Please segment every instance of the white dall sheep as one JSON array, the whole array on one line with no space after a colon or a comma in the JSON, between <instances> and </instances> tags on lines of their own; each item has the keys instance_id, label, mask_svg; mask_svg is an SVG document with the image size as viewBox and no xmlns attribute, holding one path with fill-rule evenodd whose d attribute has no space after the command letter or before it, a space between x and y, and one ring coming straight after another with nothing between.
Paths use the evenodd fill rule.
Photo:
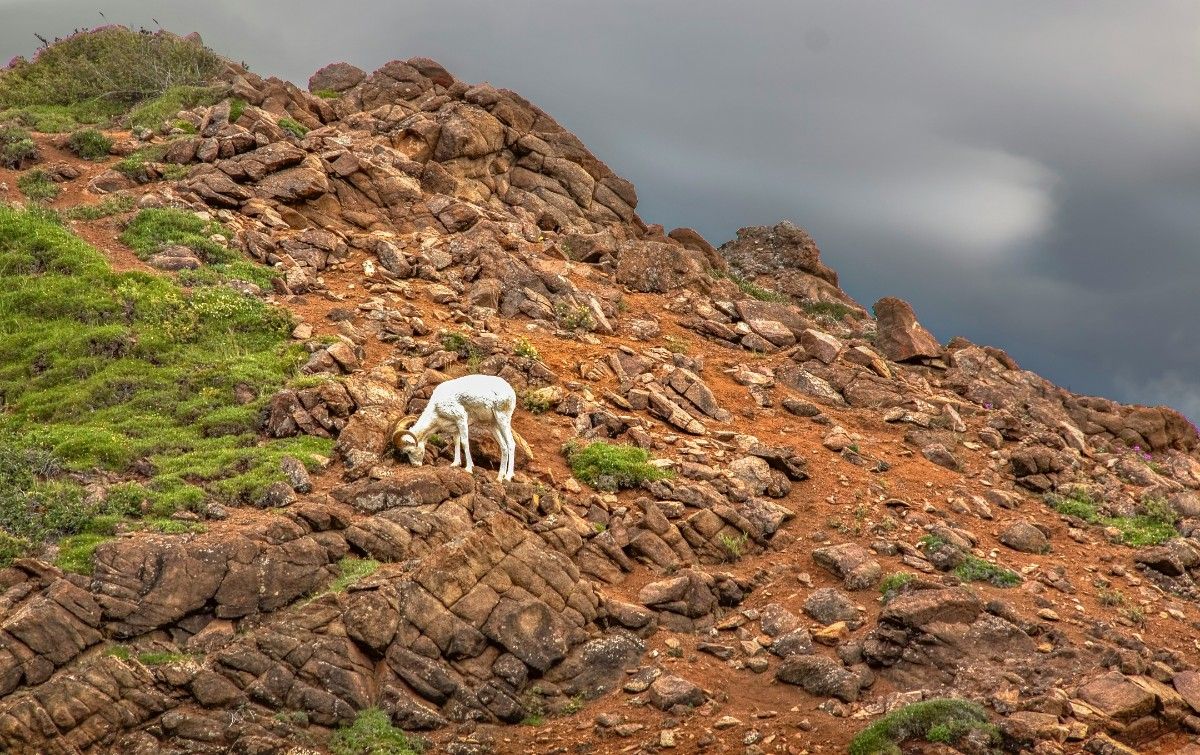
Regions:
<instances>
[{"instance_id":1,"label":"white dall sheep","mask_svg":"<svg viewBox=\"0 0 1200 755\"><path fill-rule=\"evenodd\" d=\"M419 417L407 417L400 421L393 435L393 442L397 449L413 465L420 466L424 460L426 440L435 433L444 433L454 439L454 460L451 466L461 466L465 455L465 471L472 472L474 467L469 444L468 424L487 425L500 449L498 481L510 481L513 477L517 442L510 422L516 406L516 392L504 378L487 375L468 375L442 382L433 391L426 407Z\"/></svg>"}]
</instances>

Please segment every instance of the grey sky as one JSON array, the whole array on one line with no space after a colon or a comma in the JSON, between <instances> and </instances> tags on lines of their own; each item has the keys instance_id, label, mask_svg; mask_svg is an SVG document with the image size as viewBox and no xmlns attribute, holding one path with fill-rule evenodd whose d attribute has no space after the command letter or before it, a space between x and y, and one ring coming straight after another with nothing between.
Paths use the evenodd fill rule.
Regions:
<instances>
[{"instance_id":1,"label":"grey sky","mask_svg":"<svg viewBox=\"0 0 1200 755\"><path fill-rule=\"evenodd\" d=\"M718 245L742 227L791 219L809 229L850 293L867 305L886 294L911 300L921 320L943 340L957 334L1006 349L1024 365L1074 390L1145 403L1168 403L1200 419L1200 299L1200 4L1183 0L1129 3L1104 0L898 3L858 2L543 1L329 2L38 2L0 0L0 58L33 50L35 32L51 37L100 22L98 6L110 21L152 26L151 16L176 32L198 31L219 52L303 85L317 66L343 59L370 70L393 58L433 56L461 79L512 88L548 110L639 190L641 215L651 222L696 228Z\"/></svg>"}]
</instances>

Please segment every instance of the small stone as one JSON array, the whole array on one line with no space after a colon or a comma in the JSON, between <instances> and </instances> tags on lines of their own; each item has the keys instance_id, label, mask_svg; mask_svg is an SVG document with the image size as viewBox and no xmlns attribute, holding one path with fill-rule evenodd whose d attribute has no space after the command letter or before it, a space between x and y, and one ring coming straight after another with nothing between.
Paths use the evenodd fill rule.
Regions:
<instances>
[{"instance_id":1,"label":"small stone","mask_svg":"<svg viewBox=\"0 0 1200 755\"><path fill-rule=\"evenodd\" d=\"M713 729L722 730L742 725L742 721L732 716L726 715L716 720L713 724Z\"/></svg>"}]
</instances>

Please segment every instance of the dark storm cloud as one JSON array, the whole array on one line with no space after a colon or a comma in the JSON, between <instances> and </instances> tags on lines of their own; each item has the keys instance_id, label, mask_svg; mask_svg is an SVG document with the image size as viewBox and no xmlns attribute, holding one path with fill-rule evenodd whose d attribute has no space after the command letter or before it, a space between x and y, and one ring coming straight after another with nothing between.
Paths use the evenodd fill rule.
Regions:
<instances>
[{"instance_id":1,"label":"dark storm cloud","mask_svg":"<svg viewBox=\"0 0 1200 755\"><path fill-rule=\"evenodd\" d=\"M232 2L102 4L109 21L199 31L214 48L263 72L303 82L319 65L342 58L369 70L392 58L430 55L463 79L513 88L548 110L639 189L641 213L648 221L695 227L718 245L742 226L794 219L812 232L849 292L867 304L889 293L912 300L923 322L944 340L955 334L1008 349L1024 365L1076 390L1147 403L1166 402L1200 418L1200 338L1195 327L1200 262L1200 95L1198 91L1200 6L1186 2L919 2L573 2ZM94 2L0 2L0 55L31 51L34 31L50 36L100 22Z\"/></svg>"}]
</instances>

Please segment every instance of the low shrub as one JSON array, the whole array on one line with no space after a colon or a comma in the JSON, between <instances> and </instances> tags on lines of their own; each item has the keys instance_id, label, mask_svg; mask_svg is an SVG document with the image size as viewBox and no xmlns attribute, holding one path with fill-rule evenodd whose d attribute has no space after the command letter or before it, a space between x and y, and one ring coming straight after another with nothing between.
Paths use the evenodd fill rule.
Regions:
<instances>
[{"instance_id":1,"label":"low shrub","mask_svg":"<svg viewBox=\"0 0 1200 755\"><path fill-rule=\"evenodd\" d=\"M67 144L68 148L83 160L97 160L107 157L113 145L113 141L100 131L93 129L84 129L71 134Z\"/></svg>"},{"instance_id":2,"label":"low shrub","mask_svg":"<svg viewBox=\"0 0 1200 755\"><path fill-rule=\"evenodd\" d=\"M335 731L330 738L329 748L333 755L418 755L424 748L420 740L410 737L391 723L390 715L376 707L359 712L353 724Z\"/></svg>"},{"instance_id":3,"label":"low shrub","mask_svg":"<svg viewBox=\"0 0 1200 755\"><path fill-rule=\"evenodd\" d=\"M17 180L18 187L25 196L34 201L51 201L61 193L61 189L43 170L35 169L22 173Z\"/></svg>"},{"instance_id":4,"label":"low shrub","mask_svg":"<svg viewBox=\"0 0 1200 755\"><path fill-rule=\"evenodd\" d=\"M278 120L278 125L284 130L298 139L302 138L308 133L309 128L297 121L289 117L285 117Z\"/></svg>"},{"instance_id":5,"label":"low shrub","mask_svg":"<svg viewBox=\"0 0 1200 755\"><path fill-rule=\"evenodd\" d=\"M649 464L650 454L643 449L625 444L612 444L596 440L582 449L570 443L565 449L566 458L574 476L581 481L598 489L614 491L619 489L640 487L643 483L673 477L671 472Z\"/></svg>"},{"instance_id":6,"label":"low shrub","mask_svg":"<svg viewBox=\"0 0 1200 755\"><path fill-rule=\"evenodd\" d=\"M849 755L899 755L901 743L919 736L929 742L951 744L974 732L978 732L990 742L996 744L1000 739L998 731L988 720L986 712L978 704L955 698L941 698L910 704L881 718L858 734L849 745Z\"/></svg>"},{"instance_id":7,"label":"low shrub","mask_svg":"<svg viewBox=\"0 0 1200 755\"><path fill-rule=\"evenodd\" d=\"M227 247L211 240L214 235L228 237L230 233L219 224L206 220L191 212L172 208L142 210L132 220L121 235L119 239L144 259L168 246L182 245L197 253L207 263L230 263L238 260L238 255Z\"/></svg>"}]
</instances>

